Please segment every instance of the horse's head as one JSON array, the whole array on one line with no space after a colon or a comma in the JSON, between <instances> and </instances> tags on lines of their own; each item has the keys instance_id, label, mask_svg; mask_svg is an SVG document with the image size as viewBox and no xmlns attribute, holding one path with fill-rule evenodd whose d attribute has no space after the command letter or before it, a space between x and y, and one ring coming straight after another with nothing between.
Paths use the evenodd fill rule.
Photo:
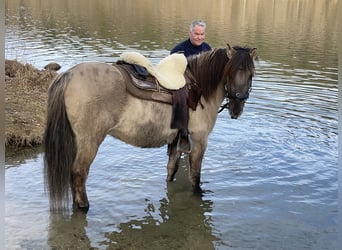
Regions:
<instances>
[{"instance_id":1,"label":"horse's head","mask_svg":"<svg viewBox=\"0 0 342 250\"><path fill-rule=\"evenodd\" d=\"M252 87L252 78L255 72L254 63L256 56L256 48L249 48L236 46L232 47L227 43L227 55L229 60L226 69L226 74L227 80L225 84L226 96L229 100L229 113L232 119L237 119L242 113L244 106L245 102L248 98Z\"/></svg>"}]
</instances>

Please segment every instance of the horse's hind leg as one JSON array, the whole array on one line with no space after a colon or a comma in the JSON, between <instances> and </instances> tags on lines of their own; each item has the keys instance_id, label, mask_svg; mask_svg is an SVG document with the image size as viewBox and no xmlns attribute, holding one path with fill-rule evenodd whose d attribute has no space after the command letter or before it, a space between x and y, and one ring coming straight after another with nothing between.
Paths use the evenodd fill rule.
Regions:
<instances>
[{"instance_id":1,"label":"horse's hind leg","mask_svg":"<svg viewBox=\"0 0 342 250\"><path fill-rule=\"evenodd\" d=\"M167 166L167 170L168 172L167 177L167 181L173 181L175 175L179 167L179 165L181 153L177 151L177 140L175 140L172 144L168 144L168 152L169 158Z\"/></svg>"},{"instance_id":2,"label":"horse's hind leg","mask_svg":"<svg viewBox=\"0 0 342 250\"><path fill-rule=\"evenodd\" d=\"M86 183L89 171L90 166L94 159L96 155L98 148L98 144L91 142L84 142L82 143L78 143L77 153L75 161L72 169L71 178L71 185L73 200L73 207L76 209L80 209L86 211L89 209L89 204L86 191Z\"/></svg>"}]
</instances>

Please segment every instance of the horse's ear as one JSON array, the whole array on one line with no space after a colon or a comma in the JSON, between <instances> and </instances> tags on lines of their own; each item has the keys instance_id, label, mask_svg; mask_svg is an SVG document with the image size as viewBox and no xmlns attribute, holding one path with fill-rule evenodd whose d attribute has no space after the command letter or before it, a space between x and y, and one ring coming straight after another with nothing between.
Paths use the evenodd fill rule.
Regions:
<instances>
[{"instance_id":1,"label":"horse's ear","mask_svg":"<svg viewBox=\"0 0 342 250\"><path fill-rule=\"evenodd\" d=\"M257 51L256 53L257 49L256 48L252 48L249 53L249 54L254 61L257 57Z\"/></svg>"},{"instance_id":2,"label":"horse's ear","mask_svg":"<svg viewBox=\"0 0 342 250\"><path fill-rule=\"evenodd\" d=\"M235 52L236 52L234 48L232 48L227 42L227 55L229 59L231 59Z\"/></svg>"}]
</instances>

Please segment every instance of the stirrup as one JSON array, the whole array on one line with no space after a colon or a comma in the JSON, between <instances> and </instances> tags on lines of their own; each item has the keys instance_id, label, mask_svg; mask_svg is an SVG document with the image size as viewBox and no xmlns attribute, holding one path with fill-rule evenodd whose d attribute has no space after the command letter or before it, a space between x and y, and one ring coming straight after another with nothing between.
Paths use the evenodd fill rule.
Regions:
<instances>
[{"instance_id":1,"label":"stirrup","mask_svg":"<svg viewBox=\"0 0 342 250\"><path fill-rule=\"evenodd\" d=\"M191 138L190 134L188 134L188 141L190 145L190 149L188 150L182 150L180 146L182 137L183 136L179 135L177 143L177 150L178 152L182 152L187 154L191 153L191 152L193 148L193 142Z\"/></svg>"}]
</instances>

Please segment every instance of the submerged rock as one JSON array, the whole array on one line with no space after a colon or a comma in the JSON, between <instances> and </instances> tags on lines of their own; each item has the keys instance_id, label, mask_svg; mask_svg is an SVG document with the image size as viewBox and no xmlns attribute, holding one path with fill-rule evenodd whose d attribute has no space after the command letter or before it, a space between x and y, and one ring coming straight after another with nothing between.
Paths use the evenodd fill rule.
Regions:
<instances>
[{"instance_id":1,"label":"submerged rock","mask_svg":"<svg viewBox=\"0 0 342 250\"><path fill-rule=\"evenodd\" d=\"M57 71L62 67L57 63L53 62L48 64L44 67L44 69L53 71Z\"/></svg>"}]
</instances>

